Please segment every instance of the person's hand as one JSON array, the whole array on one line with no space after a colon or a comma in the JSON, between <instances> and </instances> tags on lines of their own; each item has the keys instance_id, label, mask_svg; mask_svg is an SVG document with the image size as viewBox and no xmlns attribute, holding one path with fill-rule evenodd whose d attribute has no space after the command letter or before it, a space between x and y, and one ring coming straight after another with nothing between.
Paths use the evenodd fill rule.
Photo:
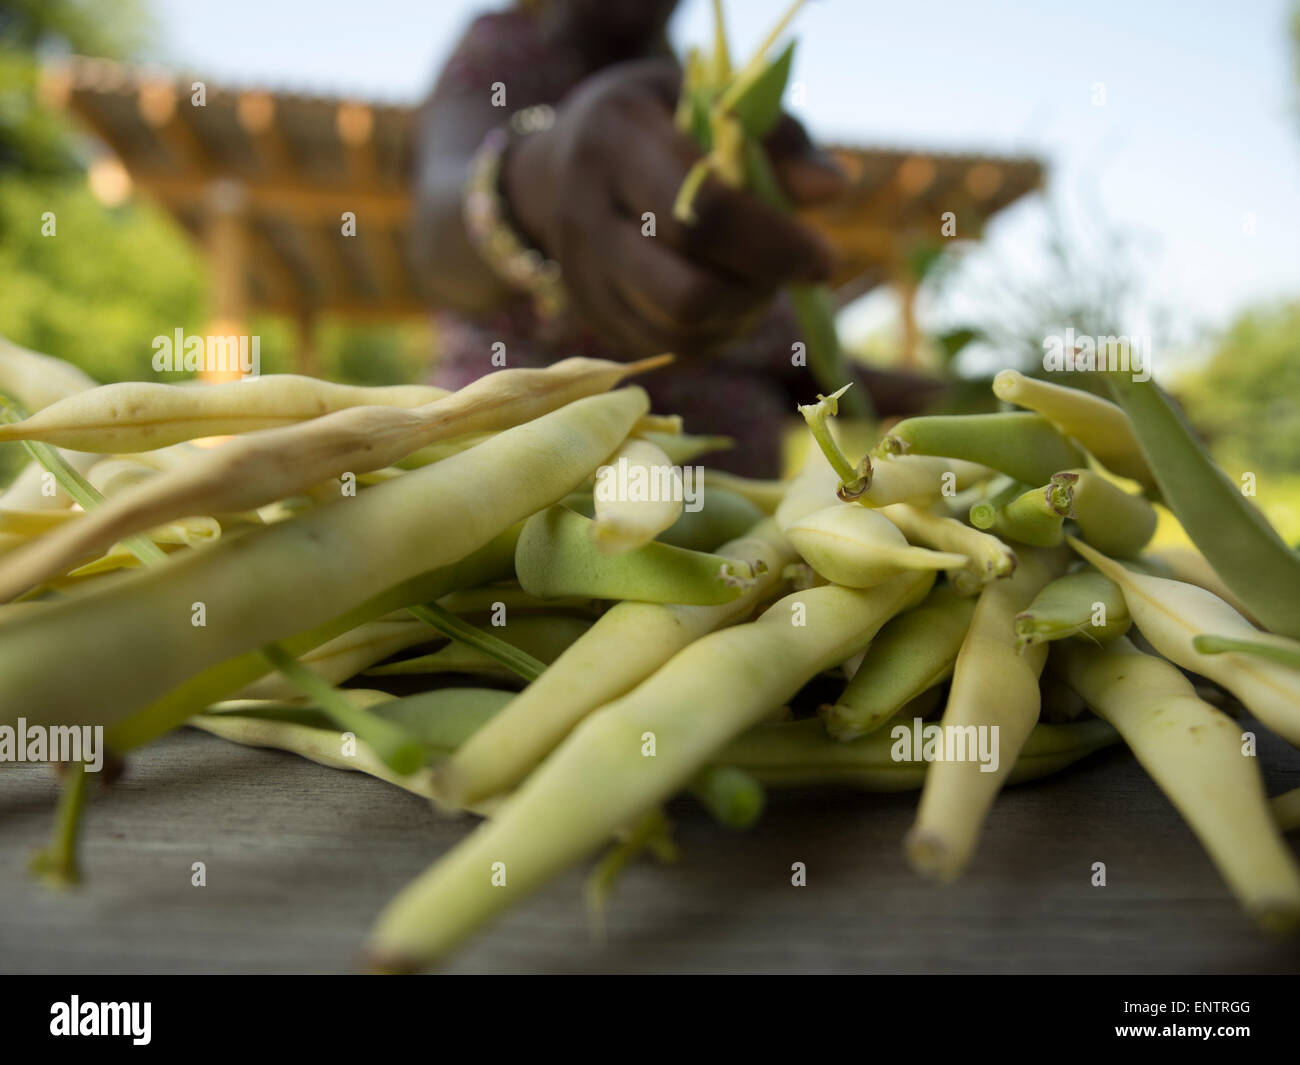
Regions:
<instances>
[{"instance_id":1,"label":"person's hand","mask_svg":"<svg viewBox=\"0 0 1300 1065\"><path fill-rule=\"evenodd\" d=\"M684 177L701 152L672 124L681 71L663 60L622 64L592 77L559 109L554 126L521 141L507 154L502 191L527 238L561 266L564 285L576 310L595 330L632 357L666 350L686 354L704 352L747 330L767 308L776 291L788 283L824 280L831 269L832 252L820 236L747 192L731 189L710 177L695 200L696 224L687 226L672 217L672 206ZM785 115L765 142L778 178L795 205L824 201L843 191L843 177L833 163L814 151L800 124ZM655 215L655 236L642 235L644 212Z\"/></svg>"}]
</instances>

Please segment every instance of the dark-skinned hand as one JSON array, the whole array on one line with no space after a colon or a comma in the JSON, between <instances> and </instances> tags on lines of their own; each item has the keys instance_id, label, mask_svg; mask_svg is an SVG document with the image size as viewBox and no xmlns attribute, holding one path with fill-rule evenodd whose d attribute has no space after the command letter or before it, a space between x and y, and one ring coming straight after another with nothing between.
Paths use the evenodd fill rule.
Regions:
<instances>
[{"instance_id":1,"label":"dark-skinned hand","mask_svg":"<svg viewBox=\"0 0 1300 1065\"><path fill-rule=\"evenodd\" d=\"M710 177L695 201L696 224L687 226L673 218L672 206L688 169L702 153L672 122L681 75L676 65L659 59L620 64L589 79L558 109L554 126L514 144L504 160L503 191L518 224L539 250L560 264L568 297L587 324L631 358L668 350L684 355L705 353L754 326L780 288L791 282L817 282L828 277L833 254L821 236L747 192L729 188ZM764 142L779 181L795 206L825 202L843 192L844 177L832 162L815 151L800 124L785 115ZM642 215L654 212L656 235L644 236Z\"/></svg>"}]
</instances>

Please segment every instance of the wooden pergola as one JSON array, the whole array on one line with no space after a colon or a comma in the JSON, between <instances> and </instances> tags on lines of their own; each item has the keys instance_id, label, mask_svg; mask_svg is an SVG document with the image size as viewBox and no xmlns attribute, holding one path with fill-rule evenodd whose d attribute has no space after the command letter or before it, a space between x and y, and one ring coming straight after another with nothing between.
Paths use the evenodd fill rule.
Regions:
<instances>
[{"instance_id":1,"label":"wooden pergola","mask_svg":"<svg viewBox=\"0 0 1300 1065\"><path fill-rule=\"evenodd\" d=\"M240 334L250 311L290 315L299 325L299 364L309 373L314 364L314 323L321 313L378 321L428 313L431 304L419 291L406 237L413 200L408 162L416 109L349 98L220 86L202 79L76 56L45 69L42 86L46 99L68 110L112 151L122 189L138 189L160 202L203 247L210 258L215 335ZM915 351L917 336L911 308L916 282L907 269L909 250L939 240L942 213L956 212L958 238L977 238L989 216L1042 184L1043 166L1033 159L948 155L911 151L837 147L832 150L852 178L844 200L807 214L807 221L827 235L840 254L836 283L842 298L852 298L883 282L896 283L902 296L905 355ZM345 211L355 217L355 235L344 235ZM203 83L203 106L194 105L195 82Z\"/></svg>"}]
</instances>

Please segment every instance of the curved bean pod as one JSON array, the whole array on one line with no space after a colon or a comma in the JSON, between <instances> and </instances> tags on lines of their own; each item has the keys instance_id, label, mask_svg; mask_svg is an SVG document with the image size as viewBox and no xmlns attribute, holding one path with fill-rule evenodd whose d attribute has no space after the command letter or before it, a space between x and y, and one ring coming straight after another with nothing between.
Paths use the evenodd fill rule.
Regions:
<instances>
[{"instance_id":1,"label":"curved bean pod","mask_svg":"<svg viewBox=\"0 0 1300 1065\"><path fill-rule=\"evenodd\" d=\"M1132 620L1122 591L1115 582L1089 565L1076 572L1059 577L1044 587L1034 598L1027 610L1016 616L1014 626L1019 648L1075 636L1102 643L1122 637L1131 626ZM1096 625L1099 606L1104 622Z\"/></svg>"},{"instance_id":2,"label":"curved bean pod","mask_svg":"<svg viewBox=\"0 0 1300 1065\"><path fill-rule=\"evenodd\" d=\"M939 516L909 504L894 504L881 509L882 513L899 528L909 542L926 546L935 550L965 555L967 562L964 572L970 573L978 585L1009 576L1015 571L1018 559L1015 551L996 536L982 532L952 518Z\"/></svg>"},{"instance_id":3,"label":"curved bean pod","mask_svg":"<svg viewBox=\"0 0 1300 1065\"><path fill-rule=\"evenodd\" d=\"M637 689L588 718L515 792L493 821L484 824L394 899L379 918L368 949L375 964L386 970L409 971L428 965L501 910L599 847L606 839L687 784L729 740L782 704L814 675L844 660L867 643L885 621L923 596L934 579L930 574L909 574L869 590L856 591L830 586L801 592L777 602L756 621L715 632L686 647ZM495 862L505 863L506 879L502 887L487 888ZM656 757L642 756L647 733L654 734ZM801 605L806 625L791 624Z\"/></svg>"},{"instance_id":4,"label":"curved bean pod","mask_svg":"<svg viewBox=\"0 0 1300 1065\"><path fill-rule=\"evenodd\" d=\"M77 451L119 454L148 451L197 438L237 434L294 424L353 407L367 406L420 407L450 395L446 390L422 385L363 387L335 383L304 376L282 374L213 384L191 383L126 382L97 386L56 401L22 422L0 426L0 440L34 440Z\"/></svg>"},{"instance_id":5,"label":"curved bean pod","mask_svg":"<svg viewBox=\"0 0 1300 1065\"><path fill-rule=\"evenodd\" d=\"M896 526L883 514L850 504L836 504L804 517L786 528L785 534L802 557L820 575L830 581L847 587L864 588L873 586L909 570L941 570L965 566L968 558L962 554L940 552L910 545Z\"/></svg>"},{"instance_id":6,"label":"curved bean pod","mask_svg":"<svg viewBox=\"0 0 1300 1065\"><path fill-rule=\"evenodd\" d=\"M880 728L917 696L941 683L950 675L974 614L976 599L958 594L948 585L938 585L922 605L890 621L875 638L849 684L834 704L818 708L827 733L836 741L850 741Z\"/></svg>"},{"instance_id":7,"label":"curved bean pod","mask_svg":"<svg viewBox=\"0 0 1300 1065\"><path fill-rule=\"evenodd\" d=\"M1088 392L1028 377L1016 370L1007 369L1000 372L993 378L992 389L996 397L1047 417L1063 435L1075 439L1109 470L1151 489L1155 487L1155 480L1144 457L1131 420L1121 407Z\"/></svg>"},{"instance_id":8,"label":"curved bean pod","mask_svg":"<svg viewBox=\"0 0 1300 1065\"><path fill-rule=\"evenodd\" d=\"M1056 472L1085 465L1085 455L1041 415L1023 412L965 415L939 415L910 418L898 423L877 446L877 455L921 455L960 456L964 459L996 470L1026 484L1045 485Z\"/></svg>"},{"instance_id":9,"label":"curved bean pod","mask_svg":"<svg viewBox=\"0 0 1300 1065\"><path fill-rule=\"evenodd\" d=\"M1272 931L1290 930L1300 923L1300 871L1271 814L1257 760L1242 753L1241 725L1196 697L1192 685L1174 665L1138 651L1128 640L1122 639L1104 648L1075 643L1061 649L1064 677L1098 714L1117 729L1144 767L1190 825L1244 908L1262 928Z\"/></svg>"},{"instance_id":10,"label":"curved bean pod","mask_svg":"<svg viewBox=\"0 0 1300 1065\"><path fill-rule=\"evenodd\" d=\"M541 598L582 596L692 605L714 605L736 600L755 575L748 565L731 559L652 542L614 557L603 554L592 544L592 521L558 504L535 515L526 522L516 550L516 576L526 593Z\"/></svg>"},{"instance_id":11,"label":"curved bean pod","mask_svg":"<svg viewBox=\"0 0 1300 1065\"><path fill-rule=\"evenodd\" d=\"M1208 591L1189 584L1134 572L1071 537L1070 545L1122 589L1135 626L1159 653L1178 665L1210 679L1230 691L1267 726L1295 746L1300 746L1300 672L1255 656L1237 653L1203 654L1194 647L1195 636L1206 634L1266 642L1271 636L1257 629L1228 604Z\"/></svg>"},{"instance_id":12,"label":"curved bean pod","mask_svg":"<svg viewBox=\"0 0 1300 1065\"><path fill-rule=\"evenodd\" d=\"M1106 555L1124 558L1135 557L1147 544L1155 533L1158 517L1156 510L1144 496L1127 492L1097 472L1085 468L1060 472L1052 477L1053 484L1068 486L1070 492L1067 515L1076 521L1082 539Z\"/></svg>"},{"instance_id":13,"label":"curved bean pod","mask_svg":"<svg viewBox=\"0 0 1300 1065\"><path fill-rule=\"evenodd\" d=\"M580 400L506 432L472 450L285 523L263 528L174 560L99 592L55 605L36 618L0 627L0 715L25 714L36 723L110 724L210 666L323 623L401 581L465 557L528 514L573 490L618 444L649 403L642 389L631 388ZM55 659L69 645L81 647L78 671L59 668ZM200 630L190 625L194 603L205 603L210 626ZM89 706L83 694L86 684L94 684L96 698ZM105 631L115 633L112 644L94 638Z\"/></svg>"},{"instance_id":14,"label":"curved bean pod","mask_svg":"<svg viewBox=\"0 0 1300 1065\"><path fill-rule=\"evenodd\" d=\"M649 543L676 522L683 512L683 473L660 447L648 440L631 438L597 472L593 494L595 519L589 527L593 542L605 554L618 554Z\"/></svg>"},{"instance_id":15,"label":"curved bean pod","mask_svg":"<svg viewBox=\"0 0 1300 1065\"><path fill-rule=\"evenodd\" d=\"M1012 578L987 585L982 592L956 662L949 697L942 719L943 728L998 728L999 762L994 772L975 761L936 761L929 766L916 820L904 843L911 865L920 872L946 881L958 876L972 856L986 815L1038 719L1040 708L1039 677L1046 659L1046 646L1036 645L1021 653L1016 648L1011 623L1041 589L1065 568L1063 553L1038 551L1026 553Z\"/></svg>"},{"instance_id":16,"label":"curved bean pod","mask_svg":"<svg viewBox=\"0 0 1300 1065\"><path fill-rule=\"evenodd\" d=\"M64 398L96 387L98 382L77 367L65 361L21 347L0 336L0 391L15 396L29 411L39 411Z\"/></svg>"},{"instance_id":17,"label":"curved bean pod","mask_svg":"<svg viewBox=\"0 0 1300 1065\"><path fill-rule=\"evenodd\" d=\"M627 364L578 358L563 360L544 370L520 369L498 371L437 402L412 410L378 407L351 408L298 424L239 437L110 500L81 522L9 555L0 564L0 602L96 554L127 535L187 515L246 511L292 496L326 479L383 468L436 439L515 425L564 406L581 397L606 391L628 375L662 364L662 358ZM479 447L497 444L499 435Z\"/></svg>"},{"instance_id":18,"label":"curved bean pod","mask_svg":"<svg viewBox=\"0 0 1300 1065\"><path fill-rule=\"evenodd\" d=\"M508 711L481 732L438 771L438 787L442 802L458 807L512 787L548 754L591 711L627 693L684 648L714 630L745 617L779 582L782 570L796 556L770 520L755 527L749 535L717 549L721 556L747 560L758 573L755 583L733 602L707 607L631 602L617 603L543 673L519 695Z\"/></svg>"},{"instance_id":19,"label":"curved bean pod","mask_svg":"<svg viewBox=\"0 0 1300 1065\"><path fill-rule=\"evenodd\" d=\"M1300 638L1300 555L1287 545L1260 510L1252 504L1214 462L1205 448L1154 382L1135 382L1122 373L1107 373L1107 381L1118 402L1131 417L1144 454L1153 471L1164 501L1216 572L1267 629L1292 638Z\"/></svg>"}]
</instances>

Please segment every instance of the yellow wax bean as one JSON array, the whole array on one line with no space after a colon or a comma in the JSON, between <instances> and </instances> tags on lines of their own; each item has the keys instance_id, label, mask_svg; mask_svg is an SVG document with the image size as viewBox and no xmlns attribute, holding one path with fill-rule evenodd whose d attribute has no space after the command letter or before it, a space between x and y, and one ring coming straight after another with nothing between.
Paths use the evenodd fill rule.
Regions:
<instances>
[{"instance_id":1,"label":"yellow wax bean","mask_svg":"<svg viewBox=\"0 0 1300 1065\"><path fill-rule=\"evenodd\" d=\"M979 584L1012 575L1017 565L1017 554L996 536L975 529L953 518L938 516L911 504L894 504L880 509L882 513L896 525L910 543L923 545L934 550L964 555L968 561L965 568Z\"/></svg>"},{"instance_id":2,"label":"yellow wax bean","mask_svg":"<svg viewBox=\"0 0 1300 1065\"><path fill-rule=\"evenodd\" d=\"M86 521L71 525L7 556L0 564L0 603L133 533L186 515L247 511L293 495L329 478L381 469L434 440L520 424L579 398L607 391L627 376L662 364L663 358L625 364L578 358L563 360L543 370L504 370L488 375L442 400L414 409L363 407L339 411L301 424L245 435L199 455L190 463L150 479L112 499L89 515Z\"/></svg>"},{"instance_id":3,"label":"yellow wax bean","mask_svg":"<svg viewBox=\"0 0 1300 1065\"><path fill-rule=\"evenodd\" d=\"M1108 469L1115 473L1139 482L1148 488L1155 488L1155 482L1136 437L1131 420L1118 405L1084 391L1030 378L1015 370L1007 369L997 374L993 381L993 391L999 398L1040 414L1053 423L1060 432L1081 444Z\"/></svg>"},{"instance_id":4,"label":"yellow wax bean","mask_svg":"<svg viewBox=\"0 0 1300 1065\"><path fill-rule=\"evenodd\" d=\"M399 613L364 624L299 656L299 662L331 685L338 685L397 652L421 644L434 642L440 638L438 633L413 617ZM291 699L301 694L301 689L279 673L271 673L235 693L232 698L262 700Z\"/></svg>"},{"instance_id":5,"label":"yellow wax bean","mask_svg":"<svg viewBox=\"0 0 1300 1065\"><path fill-rule=\"evenodd\" d=\"M1045 644L1018 651L1011 622L1049 581L1064 570L1066 556L1060 551L1026 551L1011 579L988 584L982 592L955 665L952 684L942 720L943 729L961 730L969 747L977 729L997 730L985 734L996 738L998 761L994 769L976 759L938 760L929 766L916 821L905 842L908 858L918 871L947 881L958 876L970 860L989 809L1037 721L1040 709L1039 677L1048 653Z\"/></svg>"},{"instance_id":6,"label":"yellow wax bean","mask_svg":"<svg viewBox=\"0 0 1300 1065\"><path fill-rule=\"evenodd\" d=\"M619 554L650 542L675 523L682 513L684 497L688 489L694 497L699 486L686 483L694 480L693 471L682 471L657 444L643 439L629 439L597 473L593 494L595 519L590 528L592 539L599 550L607 554Z\"/></svg>"},{"instance_id":7,"label":"yellow wax bean","mask_svg":"<svg viewBox=\"0 0 1300 1065\"><path fill-rule=\"evenodd\" d=\"M20 347L0 336L0 390L15 397L30 411L38 411L64 398L96 387L97 382L78 368L67 362Z\"/></svg>"},{"instance_id":8,"label":"yellow wax bean","mask_svg":"<svg viewBox=\"0 0 1300 1065\"><path fill-rule=\"evenodd\" d=\"M1238 653L1202 654L1192 644L1197 635L1213 635L1293 646L1293 642L1258 630L1230 605L1213 594L1194 585L1135 572L1071 537L1070 545L1121 588L1134 624L1161 655L1178 665L1218 683L1233 694L1268 727L1295 746L1300 746L1300 671L1254 655Z\"/></svg>"},{"instance_id":9,"label":"yellow wax bean","mask_svg":"<svg viewBox=\"0 0 1300 1065\"><path fill-rule=\"evenodd\" d=\"M1140 556L1139 561L1153 563L1157 571L1154 575L1161 576L1166 574L1173 579L1200 587L1212 593L1229 604L1242 615L1257 625L1258 621L1242 601L1223 581L1208 561L1194 547L1168 546L1147 550Z\"/></svg>"},{"instance_id":10,"label":"yellow wax bean","mask_svg":"<svg viewBox=\"0 0 1300 1065\"><path fill-rule=\"evenodd\" d=\"M379 918L370 943L370 956L381 969L406 971L427 966L500 911L554 877L687 784L727 742L771 713L818 673L844 660L866 644L885 621L923 596L933 581L932 574L915 572L865 591L830 586L797 593L777 602L756 621L712 633L687 646L638 688L588 718L514 793L498 813L398 895ZM491 886L494 864L505 873L498 887ZM653 740L655 757L643 754Z\"/></svg>"},{"instance_id":11,"label":"yellow wax bean","mask_svg":"<svg viewBox=\"0 0 1300 1065\"><path fill-rule=\"evenodd\" d=\"M213 665L328 621L396 584L467 556L524 517L573 490L620 442L649 403L642 389L629 388L580 400L503 433L480 447L282 524L259 529L135 575L100 592L55 605L35 619L0 626L0 717L10 722L23 712L34 723L110 724ZM63 669L59 659L70 645L78 648L78 670ZM204 627L193 625L197 604L203 604Z\"/></svg>"},{"instance_id":12,"label":"yellow wax bean","mask_svg":"<svg viewBox=\"0 0 1300 1065\"><path fill-rule=\"evenodd\" d=\"M512 702L509 708L477 734L438 772L439 796L447 805L460 806L510 788L539 763L574 727L596 708L625 694L688 645L712 631L746 617L779 582L782 569L794 559L794 553L771 521L765 521L741 538L719 548L717 554L747 562L756 573L755 582L734 601L714 606L690 606L629 602L617 603Z\"/></svg>"},{"instance_id":13,"label":"yellow wax bean","mask_svg":"<svg viewBox=\"0 0 1300 1065\"><path fill-rule=\"evenodd\" d=\"M1068 484L1070 491L1069 515L1078 525L1082 539L1107 555L1121 557L1135 557L1146 545L1154 534L1158 520L1156 510L1144 496L1127 492L1096 471L1083 469L1058 472L1053 478L1053 483Z\"/></svg>"},{"instance_id":14,"label":"yellow wax bean","mask_svg":"<svg viewBox=\"0 0 1300 1065\"><path fill-rule=\"evenodd\" d=\"M786 535L800 555L826 580L849 587L864 588L873 586L909 570L941 570L966 566L967 558L964 554L947 553L911 546L896 526L885 515L851 504L836 504L804 517L787 528Z\"/></svg>"},{"instance_id":15,"label":"yellow wax bean","mask_svg":"<svg viewBox=\"0 0 1300 1065\"><path fill-rule=\"evenodd\" d=\"M1140 652L1123 637L1105 648L1073 643L1061 649L1060 658L1066 680L1097 714L1115 726L1142 764L1192 828L1245 909L1261 927L1273 931L1288 931L1300 923L1300 868L1280 834L1268 804L1256 757L1244 753L1241 725L1197 698L1190 682L1174 665Z\"/></svg>"},{"instance_id":16,"label":"yellow wax bean","mask_svg":"<svg viewBox=\"0 0 1300 1065\"><path fill-rule=\"evenodd\" d=\"M0 440L35 440L74 450L118 454L146 451L197 438L237 434L290 425L349 408L367 406L415 408L446 397L446 390L420 385L371 387L351 386L286 373L217 384L189 383L126 382L100 386L60 400L21 422L0 427Z\"/></svg>"}]
</instances>

